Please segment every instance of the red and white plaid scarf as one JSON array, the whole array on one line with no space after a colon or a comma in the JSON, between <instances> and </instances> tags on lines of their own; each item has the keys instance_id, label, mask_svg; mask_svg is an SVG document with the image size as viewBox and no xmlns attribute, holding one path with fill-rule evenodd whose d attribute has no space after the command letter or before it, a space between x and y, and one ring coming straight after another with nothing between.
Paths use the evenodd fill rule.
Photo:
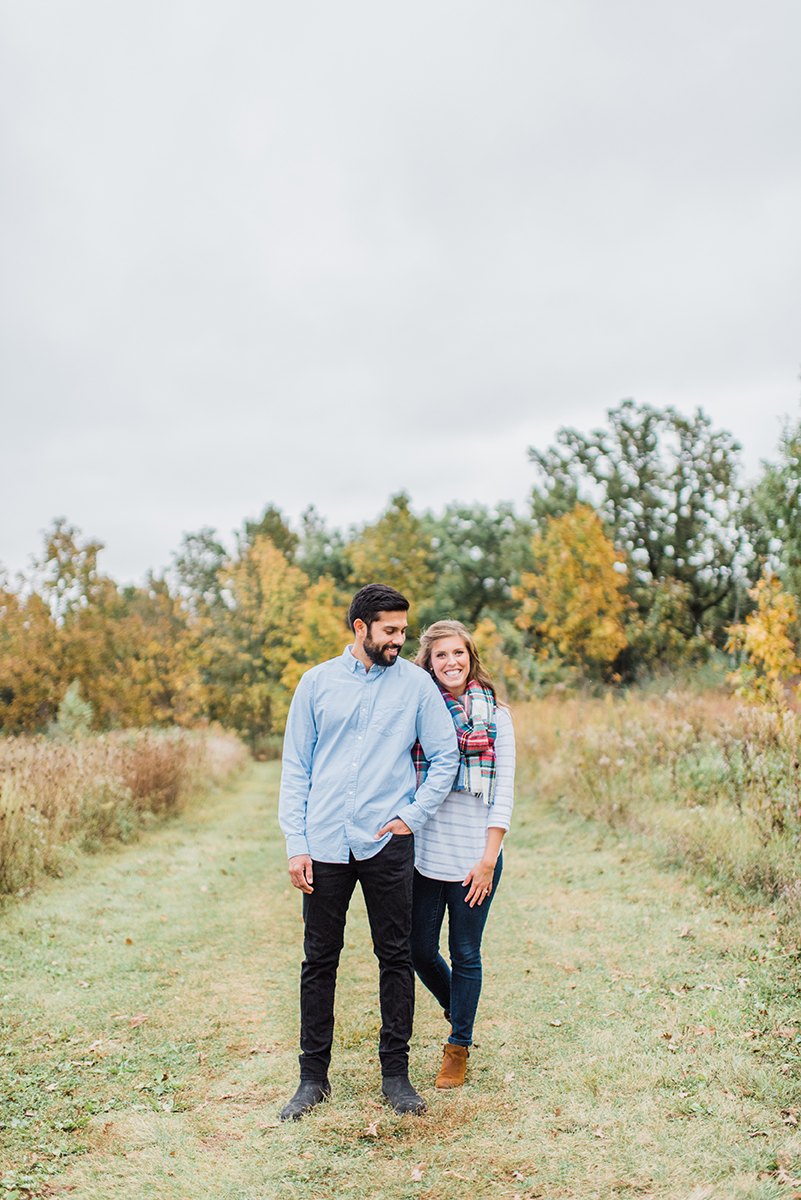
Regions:
<instances>
[{"instance_id":1,"label":"red and white plaid scarf","mask_svg":"<svg viewBox=\"0 0 801 1200\"><path fill-rule=\"evenodd\" d=\"M457 698L446 689L439 687L454 721L460 754L460 766L455 784L476 795L481 794L487 806L493 803L496 769L495 740L496 736L495 715L496 704L492 692L473 679L468 684L462 696ZM430 765L418 740L411 751L416 771L418 788L425 778Z\"/></svg>"}]
</instances>

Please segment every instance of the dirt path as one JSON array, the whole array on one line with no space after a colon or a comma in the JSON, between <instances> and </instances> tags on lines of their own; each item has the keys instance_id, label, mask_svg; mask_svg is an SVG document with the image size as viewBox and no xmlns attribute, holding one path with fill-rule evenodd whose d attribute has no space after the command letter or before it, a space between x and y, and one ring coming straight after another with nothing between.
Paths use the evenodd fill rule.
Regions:
<instances>
[{"instance_id":1,"label":"dirt path","mask_svg":"<svg viewBox=\"0 0 801 1200\"><path fill-rule=\"evenodd\" d=\"M0 1197L68 1193L74 1197L256 1200L292 1196L302 1200L497 1197L789 1197L801 1191L801 1139L795 1134L801 1010L791 983L796 968L778 949L770 913L734 913L681 875L661 873L627 844L580 823L562 825L521 801L485 946L486 980L467 1088L455 1095L431 1091L444 1029L429 997L419 993L412 1073L431 1106L424 1119L396 1118L380 1104L376 972L360 901L353 904L339 992L332 1102L291 1128L277 1124L279 1106L295 1087L300 899L289 887L275 813L277 767L254 768L247 782L129 849L86 861L72 878L50 883L0 918L0 953L3 1030L0 1075L5 1177Z\"/></svg>"}]
</instances>

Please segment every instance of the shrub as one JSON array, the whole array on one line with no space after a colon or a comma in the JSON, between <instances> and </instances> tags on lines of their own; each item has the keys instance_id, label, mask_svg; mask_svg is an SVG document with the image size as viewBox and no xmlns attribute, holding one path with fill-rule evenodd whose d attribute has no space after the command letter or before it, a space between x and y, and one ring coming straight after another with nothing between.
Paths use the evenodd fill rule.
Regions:
<instances>
[{"instance_id":1,"label":"shrub","mask_svg":"<svg viewBox=\"0 0 801 1200\"><path fill-rule=\"evenodd\" d=\"M532 701L516 709L519 751L518 791L530 790L561 810L641 834L658 846L664 861L695 868L739 895L778 904L789 920L801 916L801 762L801 717L791 710L780 713L747 706L717 692L700 696L672 691L661 697L632 692L615 699L611 692L602 700L571 695Z\"/></svg>"},{"instance_id":2,"label":"shrub","mask_svg":"<svg viewBox=\"0 0 801 1200\"><path fill-rule=\"evenodd\" d=\"M219 731L145 730L84 737L80 740L60 741L26 737L12 738L0 744L0 895L22 891L44 873L56 873L69 850L95 851L111 841L130 841L148 819L177 814L191 796L210 786L221 786L247 762L247 751L234 735Z\"/></svg>"}]
</instances>

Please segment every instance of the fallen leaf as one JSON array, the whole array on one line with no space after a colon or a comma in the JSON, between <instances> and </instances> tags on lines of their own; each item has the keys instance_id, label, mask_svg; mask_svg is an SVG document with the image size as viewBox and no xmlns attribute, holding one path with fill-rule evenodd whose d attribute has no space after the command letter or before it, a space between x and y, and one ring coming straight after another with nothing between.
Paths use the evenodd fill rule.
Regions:
<instances>
[{"instance_id":1,"label":"fallen leaf","mask_svg":"<svg viewBox=\"0 0 801 1200\"><path fill-rule=\"evenodd\" d=\"M78 980L78 985L84 988L89 988L90 986L91 985L87 982L82 980Z\"/></svg>"},{"instance_id":2,"label":"fallen leaf","mask_svg":"<svg viewBox=\"0 0 801 1200\"><path fill-rule=\"evenodd\" d=\"M379 1119L377 1119L369 1123L366 1130L366 1136L378 1137L378 1131Z\"/></svg>"},{"instance_id":3,"label":"fallen leaf","mask_svg":"<svg viewBox=\"0 0 801 1200\"><path fill-rule=\"evenodd\" d=\"M126 937L125 942L126 945L132 945L134 940L130 937Z\"/></svg>"},{"instance_id":4,"label":"fallen leaf","mask_svg":"<svg viewBox=\"0 0 801 1200\"><path fill-rule=\"evenodd\" d=\"M551 1026L555 1027L559 1027L562 1025L562 1021L557 1019L556 1019L549 1022Z\"/></svg>"},{"instance_id":5,"label":"fallen leaf","mask_svg":"<svg viewBox=\"0 0 801 1200\"><path fill-rule=\"evenodd\" d=\"M147 1014L139 1013L131 1017L129 1021L129 1026L134 1027L143 1025L147 1021L148 1017Z\"/></svg>"},{"instance_id":6,"label":"fallen leaf","mask_svg":"<svg viewBox=\"0 0 801 1200\"><path fill-rule=\"evenodd\" d=\"M605 1139L605 1135L601 1127L595 1127L593 1131L594 1136L600 1139Z\"/></svg>"},{"instance_id":7,"label":"fallen leaf","mask_svg":"<svg viewBox=\"0 0 801 1200\"><path fill-rule=\"evenodd\" d=\"M421 1163L411 1169L411 1180L417 1182L422 1180L425 1163Z\"/></svg>"},{"instance_id":8,"label":"fallen leaf","mask_svg":"<svg viewBox=\"0 0 801 1200\"><path fill-rule=\"evenodd\" d=\"M302 1153L301 1157L305 1159L311 1159L315 1156L312 1151L307 1151Z\"/></svg>"},{"instance_id":9,"label":"fallen leaf","mask_svg":"<svg viewBox=\"0 0 801 1200\"><path fill-rule=\"evenodd\" d=\"M505 1074L504 1078L504 1082L509 1083L514 1079L514 1071L510 1071Z\"/></svg>"},{"instance_id":10,"label":"fallen leaf","mask_svg":"<svg viewBox=\"0 0 801 1200\"><path fill-rule=\"evenodd\" d=\"M520 1172L516 1170L512 1172L512 1178L522 1180L526 1177Z\"/></svg>"},{"instance_id":11,"label":"fallen leaf","mask_svg":"<svg viewBox=\"0 0 801 1200\"><path fill-rule=\"evenodd\" d=\"M53 1083L46 1086L44 1090L45 1090L49 1092L56 1090L57 1086L57 1084Z\"/></svg>"},{"instance_id":12,"label":"fallen leaf","mask_svg":"<svg viewBox=\"0 0 801 1200\"><path fill-rule=\"evenodd\" d=\"M716 1031L715 1027L709 1027L700 1025L689 1026L689 1031L697 1035L713 1035Z\"/></svg>"},{"instance_id":13,"label":"fallen leaf","mask_svg":"<svg viewBox=\"0 0 801 1200\"><path fill-rule=\"evenodd\" d=\"M684 925L676 928L675 932L679 938L689 938L694 936L689 926Z\"/></svg>"}]
</instances>

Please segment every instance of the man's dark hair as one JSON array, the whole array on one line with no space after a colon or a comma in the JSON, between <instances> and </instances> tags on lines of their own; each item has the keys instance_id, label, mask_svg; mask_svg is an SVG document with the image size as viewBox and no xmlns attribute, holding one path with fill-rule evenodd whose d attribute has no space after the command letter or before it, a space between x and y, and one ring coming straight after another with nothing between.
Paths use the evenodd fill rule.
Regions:
<instances>
[{"instance_id":1,"label":"man's dark hair","mask_svg":"<svg viewBox=\"0 0 801 1200\"><path fill-rule=\"evenodd\" d=\"M409 611L409 601L401 594L386 584L370 584L361 589L353 598L349 609L348 618L349 627L354 630L356 620L360 618L369 628L382 612Z\"/></svg>"}]
</instances>

